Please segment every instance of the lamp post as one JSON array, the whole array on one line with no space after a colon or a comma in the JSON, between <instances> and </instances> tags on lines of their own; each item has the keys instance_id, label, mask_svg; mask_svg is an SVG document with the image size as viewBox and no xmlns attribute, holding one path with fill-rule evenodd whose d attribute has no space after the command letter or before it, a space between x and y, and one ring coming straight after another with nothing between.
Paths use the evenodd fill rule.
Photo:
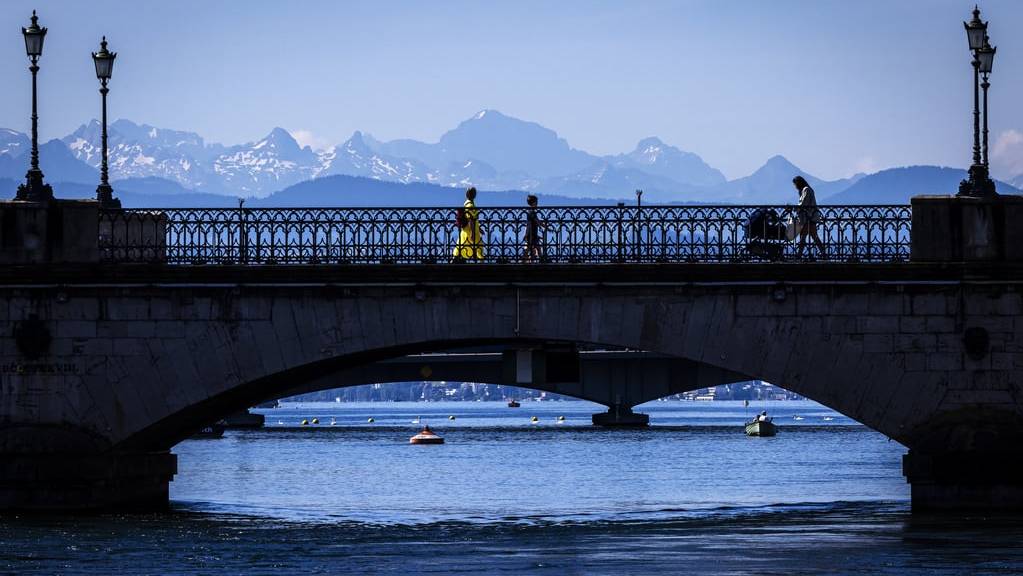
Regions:
<instances>
[{"instance_id":1,"label":"lamp post","mask_svg":"<svg viewBox=\"0 0 1023 576\"><path fill-rule=\"evenodd\" d=\"M102 120L101 137L102 147L101 170L101 182L97 189L97 200L102 208L115 209L122 207L120 201L113 198L113 190L108 181L108 148L107 125L107 106L106 99L109 91L107 85L112 75L112 70L116 54L107 50L107 42L104 35L101 42L99 52L92 53L97 78L100 80L101 87L99 91L102 99Z\"/></svg>"},{"instance_id":2,"label":"lamp post","mask_svg":"<svg viewBox=\"0 0 1023 576\"><path fill-rule=\"evenodd\" d=\"M989 38L985 35L983 45L977 52L977 59L979 62L979 71L981 75L982 81L981 85L983 92L982 161L989 174L988 145L988 90L990 86L989 79L993 65L993 61L996 51L996 47L992 47L989 42Z\"/></svg>"},{"instance_id":3,"label":"lamp post","mask_svg":"<svg viewBox=\"0 0 1023 576\"><path fill-rule=\"evenodd\" d=\"M41 56L45 36L48 29L38 26L38 17L33 10L30 27L22 29L25 42L26 52L30 60L31 64L29 69L32 75L32 114L31 119L32 129L31 165L26 175L26 184L19 185L15 199L39 202L53 200L52 188L43 182L43 174L39 167L38 138L37 93L37 73L39 69L38 61Z\"/></svg>"},{"instance_id":4,"label":"lamp post","mask_svg":"<svg viewBox=\"0 0 1023 576\"><path fill-rule=\"evenodd\" d=\"M979 7L974 7L972 20L963 24L967 34L969 48L973 55L972 66L974 70L974 102L973 119L974 128L973 161L969 171L969 178L961 182L958 195L983 197L996 194L994 184L989 177L986 156L982 159L981 148L980 102L981 73L985 63L981 59L986 59L988 73L984 75L986 84L994 51L987 53L982 52L986 43L988 23L981 20ZM985 126L987 121L985 104Z\"/></svg>"}]
</instances>

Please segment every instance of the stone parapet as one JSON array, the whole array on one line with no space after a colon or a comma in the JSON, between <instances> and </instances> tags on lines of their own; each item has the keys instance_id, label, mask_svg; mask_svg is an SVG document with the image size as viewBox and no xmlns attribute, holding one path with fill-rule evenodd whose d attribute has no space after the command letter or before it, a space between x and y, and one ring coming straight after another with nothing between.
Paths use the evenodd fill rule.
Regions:
<instances>
[{"instance_id":1,"label":"stone parapet","mask_svg":"<svg viewBox=\"0 0 1023 576\"><path fill-rule=\"evenodd\" d=\"M916 196L912 198L911 260L922 262L1023 261L1023 231L1019 228L1023 220L1023 198L1016 196L973 197L963 196Z\"/></svg>"},{"instance_id":2,"label":"stone parapet","mask_svg":"<svg viewBox=\"0 0 1023 576\"><path fill-rule=\"evenodd\" d=\"M55 200L47 202L0 201L0 265L47 263L93 263L98 261L99 253L98 246L99 204L93 200Z\"/></svg>"}]
</instances>

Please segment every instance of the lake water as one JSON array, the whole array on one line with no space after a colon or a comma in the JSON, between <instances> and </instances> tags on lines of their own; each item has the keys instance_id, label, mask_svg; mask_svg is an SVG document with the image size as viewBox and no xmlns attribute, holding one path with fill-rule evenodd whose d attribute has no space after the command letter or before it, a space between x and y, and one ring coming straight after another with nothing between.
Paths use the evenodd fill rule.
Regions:
<instances>
[{"instance_id":1,"label":"lake water","mask_svg":"<svg viewBox=\"0 0 1023 576\"><path fill-rule=\"evenodd\" d=\"M517 410L490 401L445 403L295 404L264 410L268 425L260 431L228 431L222 440L189 440L176 447L180 471L171 486L172 512L162 514L0 518L0 570L21 574L313 574L358 573L730 574L760 573L1015 574L1023 572L1023 524L1013 518L909 516L909 488L900 472L904 447L813 402L738 403L654 402L638 408L652 417L649 429L605 430L589 426L590 414L603 408L586 402L525 402ZM775 438L747 438L741 430L746 413L766 408L781 427ZM419 429L419 418L447 439L443 446L410 446L407 439ZM319 425L300 425L317 417Z\"/></svg>"}]
</instances>

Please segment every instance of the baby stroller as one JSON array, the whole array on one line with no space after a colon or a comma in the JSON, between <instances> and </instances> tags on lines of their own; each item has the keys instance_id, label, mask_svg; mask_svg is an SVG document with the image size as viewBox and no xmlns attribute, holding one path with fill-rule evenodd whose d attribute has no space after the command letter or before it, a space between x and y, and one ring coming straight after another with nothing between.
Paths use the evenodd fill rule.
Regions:
<instances>
[{"instance_id":1,"label":"baby stroller","mask_svg":"<svg viewBox=\"0 0 1023 576\"><path fill-rule=\"evenodd\" d=\"M758 208L751 213L745 225L745 229L747 241L747 250L750 255L771 261L778 261L782 259L787 240L786 229L786 224L774 209L766 208Z\"/></svg>"}]
</instances>

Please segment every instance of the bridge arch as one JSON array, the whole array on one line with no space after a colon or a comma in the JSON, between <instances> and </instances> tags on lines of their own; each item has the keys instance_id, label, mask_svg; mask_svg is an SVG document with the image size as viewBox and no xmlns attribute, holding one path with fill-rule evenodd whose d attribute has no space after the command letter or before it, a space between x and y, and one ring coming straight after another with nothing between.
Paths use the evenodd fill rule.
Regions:
<instances>
[{"instance_id":1,"label":"bridge arch","mask_svg":"<svg viewBox=\"0 0 1023 576\"><path fill-rule=\"evenodd\" d=\"M828 287L722 286L691 287L681 292L676 286L639 285L609 286L393 286L303 287L238 288L191 296L192 307L211 308L211 319L184 323L180 337L155 337L144 356L107 356L107 368L123 376L115 384L134 390L141 384L148 392L138 395L139 409L106 415L110 448L120 450L165 449L210 419L279 394L316 375L352 369L375 362L416 353L478 345L530 346L546 343L588 343L624 349L648 351L779 385L831 408L905 444L910 440L918 404L934 401L934 380L905 372L903 359L875 346L871 329L857 311L893 305L885 299L901 302L903 295L871 287L834 290ZM165 288L151 295L149 305L182 297ZM906 382L912 383L912 394L898 397L895 393ZM796 306L815 308L817 315L796 314Z\"/></svg>"}]
</instances>

